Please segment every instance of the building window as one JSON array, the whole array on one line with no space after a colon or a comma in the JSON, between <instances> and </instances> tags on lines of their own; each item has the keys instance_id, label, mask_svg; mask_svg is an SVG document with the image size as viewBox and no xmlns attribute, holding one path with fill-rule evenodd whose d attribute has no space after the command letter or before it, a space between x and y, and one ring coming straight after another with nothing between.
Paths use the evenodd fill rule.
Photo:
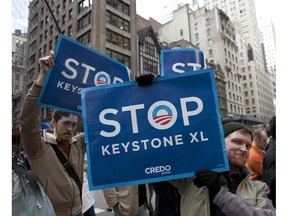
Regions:
<instances>
[{"instance_id":1,"label":"building window","mask_svg":"<svg viewBox=\"0 0 288 216\"><path fill-rule=\"evenodd\" d=\"M92 0L80 0L82 1L78 2L78 14L88 9L92 4Z\"/></svg>"},{"instance_id":2,"label":"building window","mask_svg":"<svg viewBox=\"0 0 288 216\"><path fill-rule=\"evenodd\" d=\"M158 74L158 64L157 62L147 58L143 57L143 70L144 74L146 72L150 72L156 75Z\"/></svg>"},{"instance_id":3,"label":"building window","mask_svg":"<svg viewBox=\"0 0 288 216\"><path fill-rule=\"evenodd\" d=\"M130 14L130 9L129 5L124 2L120 0L107 0L107 4L120 11L129 16Z\"/></svg>"},{"instance_id":4,"label":"building window","mask_svg":"<svg viewBox=\"0 0 288 216\"><path fill-rule=\"evenodd\" d=\"M86 32L79 37L78 36L77 41L79 41L81 43L86 45L90 43L91 41L91 30L90 30Z\"/></svg>"},{"instance_id":5,"label":"building window","mask_svg":"<svg viewBox=\"0 0 288 216\"><path fill-rule=\"evenodd\" d=\"M212 44L212 39L208 39L208 46L212 46L213 42Z\"/></svg>"},{"instance_id":6,"label":"building window","mask_svg":"<svg viewBox=\"0 0 288 216\"><path fill-rule=\"evenodd\" d=\"M50 26L50 34L53 34L53 26L54 25Z\"/></svg>"},{"instance_id":7,"label":"building window","mask_svg":"<svg viewBox=\"0 0 288 216\"><path fill-rule=\"evenodd\" d=\"M73 10L71 9L70 9L68 14L68 18L71 19L72 19L73 14Z\"/></svg>"},{"instance_id":8,"label":"building window","mask_svg":"<svg viewBox=\"0 0 288 216\"><path fill-rule=\"evenodd\" d=\"M207 37L210 37L211 35L211 29L209 27L207 30Z\"/></svg>"},{"instance_id":9,"label":"building window","mask_svg":"<svg viewBox=\"0 0 288 216\"><path fill-rule=\"evenodd\" d=\"M183 36L183 29L181 29L180 32L180 36Z\"/></svg>"},{"instance_id":10,"label":"building window","mask_svg":"<svg viewBox=\"0 0 288 216\"><path fill-rule=\"evenodd\" d=\"M27 77L28 79L32 79L35 73L35 68L32 68L31 70L27 72Z\"/></svg>"},{"instance_id":11,"label":"building window","mask_svg":"<svg viewBox=\"0 0 288 216\"><path fill-rule=\"evenodd\" d=\"M112 31L108 29L106 31L106 38L107 36L106 40L111 43L123 48L128 49L126 50L130 50L130 39L125 37L124 36Z\"/></svg>"},{"instance_id":12,"label":"building window","mask_svg":"<svg viewBox=\"0 0 288 216\"><path fill-rule=\"evenodd\" d=\"M49 50L53 50L53 40L50 40L49 43Z\"/></svg>"},{"instance_id":13,"label":"building window","mask_svg":"<svg viewBox=\"0 0 288 216\"><path fill-rule=\"evenodd\" d=\"M206 26L210 26L210 19L208 17L206 20Z\"/></svg>"},{"instance_id":14,"label":"building window","mask_svg":"<svg viewBox=\"0 0 288 216\"><path fill-rule=\"evenodd\" d=\"M112 25L117 27L128 32L130 32L130 22L126 20L121 17L114 14L109 11L107 11L106 14L106 19L107 23L113 24Z\"/></svg>"},{"instance_id":15,"label":"building window","mask_svg":"<svg viewBox=\"0 0 288 216\"><path fill-rule=\"evenodd\" d=\"M57 34L54 38L54 42L55 42L54 46L56 46L58 38L58 36Z\"/></svg>"},{"instance_id":16,"label":"building window","mask_svg":"<svg viewBox=\"0 0 288 216\"><path fill-rule=\"evenodd\" d=\"M147 36L145 39L144 45L145 53L146 53L152 56L155 56L156 52L156 48L153 38L151 36Z\"/></svg>"},{"instance_id":17,"label":"building window","mask_svg":"<svg viewBox=\"0 0 288 216\"><path fill-rule=\"evenodd\" d=\"M209 49L209 57L213 57L213 50L211 49Z\"/></svg>"},{"instance_id":18,"label":"building window","mask_svg":"<svg viewBox=\"0 0 288 216\"><path fill-rule=\"evenodd\" d=\"M72 36L72 25L68 27L68 36Z\"/></svg>"},{"instance_id":19,"label":"building window","mask_svg":"<svg viewBox=\"0 0 288 216\"><path fill-rule=\"evenodd\" d=\"M107 48L106 51L106 55L107 55L116 60L124 64L128 67L130 67L130 57L121 53L117 52Z\"/></svg>"},{"instance_id":20,"label":"building window","mask_svg":"<svg viewBox=\"0 0 288 216\"><path fill-rule=\"evenodd\" d=\"M88 13L80 19L78 21L78 31L79 31L91 23L91 12Z\"/></svg>"},{"instance_id":21,"label":"building window","mask_svg":"<svg viewBox=\"0 0 288 216\"><path fill-rule=\"evenodd\" d=\"M56 15L58 16L60 13L60 5L58 5L56 9Z\"/></svg>"},{"instance_id":22,"label":"building window","mask_svg":"<svg viewBox=\"0 0 288 216\"><path fill-rule=\"evenodd\" d=\"M198 41L199 39L199 34L197 32L195 35L195 41Z\"/></svg>"},{"instance_id":23,"label":"building window","mask_svg":"<svg viewBox=\"0 0 288 216\"><path fill-rule=\"evenodd\" d=\"M36 60L36 58L35 54L33 55L29 58L29 66L34 64Z\"/></svg>"},{"instance_id":24,"label":"building window","mask_svg":"<svg viewBox=\"0 0 288 216\"><path fill-rule=\"evenodd\" d=\"M66 15L63 15L62 18L62 25L64 25L66 21Z\"/></svg>"}]
</instances>

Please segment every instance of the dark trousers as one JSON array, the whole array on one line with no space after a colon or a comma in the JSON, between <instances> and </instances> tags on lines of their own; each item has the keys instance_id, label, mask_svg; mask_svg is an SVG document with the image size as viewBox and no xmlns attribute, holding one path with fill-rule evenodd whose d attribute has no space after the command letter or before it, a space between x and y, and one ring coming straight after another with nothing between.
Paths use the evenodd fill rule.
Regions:
<instances>
[{"instance_id":1,"label":"dark trousers","mask_svg":"<svg viewBox=\"0 0 288 216\"><path fill-rule=\"evenodd\" d=\"M93 205L82 215L85 216L96 216L96 214L94 210L94 206Z\"/></svg>"}]
</instances>

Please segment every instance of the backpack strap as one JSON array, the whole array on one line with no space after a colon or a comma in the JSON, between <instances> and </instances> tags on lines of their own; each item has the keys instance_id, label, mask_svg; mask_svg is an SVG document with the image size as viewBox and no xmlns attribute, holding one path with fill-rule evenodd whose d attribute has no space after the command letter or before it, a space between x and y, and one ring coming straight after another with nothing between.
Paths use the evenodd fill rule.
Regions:
<instances>
[{"instance_id":1,"label":"backpack strap","mask_svg":"<svg viewBox=\"0 0 288 216\"><path fill-rule=\"evenodd\" d=\"M80 181L78 176L70 163L66 158L59 148L56 145L50 144L54 150L59 160L63 166L64 168L70 176L71 177L72 177L78 187L80 192L80 196L81 202L82 204L82 185Z\"/></svg>"}]
</instances>

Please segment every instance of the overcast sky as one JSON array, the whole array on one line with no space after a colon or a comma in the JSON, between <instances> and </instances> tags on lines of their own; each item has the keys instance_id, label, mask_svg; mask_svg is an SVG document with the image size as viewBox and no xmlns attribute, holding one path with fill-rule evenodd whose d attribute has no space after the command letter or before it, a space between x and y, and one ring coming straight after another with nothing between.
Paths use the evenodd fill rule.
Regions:
<instances>
[{"instance_id":1,"label":"overcast sky","mask_svg":"<svg viewBox=\"0 0 288 216\"><path fill-rule=\"evenodd\" d=\"M191 3L193 0L136 0L136 9L138 14L147 19L151 17L161 22L165 21L165 20L169 19L169 13L176 9L175 7L175 3ZM12 31L14 32L15 29L19 29L23 31L23 32L27 31L28 23L28 12L29 0L12 0ZM282 8L276 6L280 6L274 3L281 0L274 0L272 5L272 1L254 0L257 14L261 14L271 18L273 22L277 21L277 16L280 16L278 11ZM17 10L18 8L22 8L21 10Z\"/></svg>"}]
</instances>

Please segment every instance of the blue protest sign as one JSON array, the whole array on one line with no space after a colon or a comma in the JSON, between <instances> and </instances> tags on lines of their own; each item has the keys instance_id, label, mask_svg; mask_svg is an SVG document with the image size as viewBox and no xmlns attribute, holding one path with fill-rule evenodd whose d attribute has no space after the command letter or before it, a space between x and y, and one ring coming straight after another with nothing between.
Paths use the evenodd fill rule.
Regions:
<instances>
[{"instance_id":1,"label":"blue protest sign","mask_svg":"<svg viewBox=\"0 0 288 216\"><path fill-rule=\"evenodd\" d=\"M106 85L121 82L130 81L129 69L125 65L118 62L109 57L102 54L70 38L63 35L59 35L55 51L55 66L49 70L43 86L37 101L39 105L60 109L77 114L81 114L81 92L83 88L94 86Z\"/></svg>"},{"instance_id":2,"label":"blue protest sign","mask_svg":"<svg viewBox=\"0 0 288 216\"><path fill-rule=\"evenodd\" d=\"M201 51L196 49L190 48L184 48L182 49L161 50L161 76L177 73L184 73L184 72L200 70L205 68L205 60L204 53Z\"/></svg>"},{"instance_id":3,"label":"blue protest sign","mask_svg":"<svg viewBox=\"0 0 288 216\"><path fill-rule=\"evenodd\" d=\"M87 146L88 169L90 189L99 189L161 181L193 176L196 170L209 169L217 171L228 171L228 165L221 122L215 82L212 69L206 69L195 73L178 74L156 78L155 82L150 86L139 87L136 82L129 82L100 87L94 87L83 89L82 96L82 103L83 109L82 116L84 120L85 139Z\"/></svg>"},{"instance_id":4,"label":"blue protest sign","mask_svg":"<svg viewBox=\"0 0 288 216\"><path fill-rule=\"evenodd\" d=\"M42 137L43 135L43 133L45 129L53 129L53 125L51 123L45 122L41 122L40 127L40 132Z\"/></svg>"}]
</instances>

